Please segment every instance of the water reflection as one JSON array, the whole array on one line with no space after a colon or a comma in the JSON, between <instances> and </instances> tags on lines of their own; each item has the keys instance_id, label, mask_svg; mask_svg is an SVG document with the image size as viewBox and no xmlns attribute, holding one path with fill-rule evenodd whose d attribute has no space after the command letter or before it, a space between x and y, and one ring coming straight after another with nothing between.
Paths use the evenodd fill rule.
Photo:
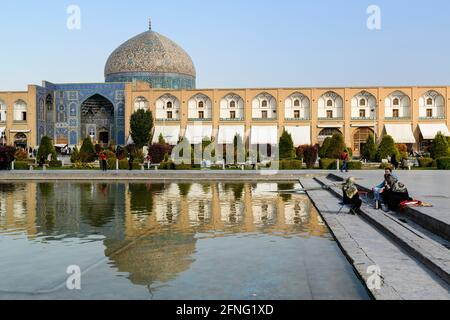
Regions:
<instances>
[{"instance_id":1,"label":"water reflection","mask_svg":"<svg viewBox=\"0 0 450 320\"><path fill-rule=\"evenodd\" d=\"M59 242L79 248L78 238L102 245L105 257L109 260L109 268L115 268L117 274L126 273L130 282L136 285L148 286L173 280L190 268L198 248L198 241L205 239L217 239L240 235L265 234L286 239L293 237L306 239L313 237L331 238L324 224L307 197L300 195L278 195L275 191L295 188L295 184L281 185L269 183L251 184L225 183L199 184L152 183L142 184L104 183L100 184L72 183L42 183L0 184L0 239L24 234L29 243L46 243L56 247ZM88 257L84 246L80 252L65 252L83 258ZM45 252L47 260L54 261L59 258L50 250ZM6 267L13 268L15 261L8 261Z\"/></svg>"}]
</instances>

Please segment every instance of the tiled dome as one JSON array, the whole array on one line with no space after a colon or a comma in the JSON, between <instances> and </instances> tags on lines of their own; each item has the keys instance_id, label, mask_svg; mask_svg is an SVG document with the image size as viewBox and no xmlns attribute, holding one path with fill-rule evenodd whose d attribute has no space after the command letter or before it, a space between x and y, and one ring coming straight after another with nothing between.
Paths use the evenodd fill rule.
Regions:
<instances>
[{"instance_id":1,"label":"tiled dome","mask_svg":"<svg viewBox=\"0 0 450 320\"><path fill-rule=\"evenodd\" d=\"M167 75L173 78L175 76L187 77L195 80L196 72L192 59L182 48L172 41L156 32L150 30L140 34L124 43L113 52L108 59L105 68L105 77L108 82L119 79L125 75L128 77L135 75L139 79L143 74L148 75Z\"/></svg>"}]
</instances>

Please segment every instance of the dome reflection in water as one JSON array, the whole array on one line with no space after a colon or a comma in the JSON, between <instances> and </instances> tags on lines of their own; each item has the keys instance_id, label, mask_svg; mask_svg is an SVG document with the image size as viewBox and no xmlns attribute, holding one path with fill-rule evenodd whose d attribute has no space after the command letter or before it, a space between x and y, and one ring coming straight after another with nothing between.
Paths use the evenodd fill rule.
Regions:
<instances>
[{"instance_id":1,"label":"dome reflection in water","mask_svg":"<svg viewBox=\"0 0 450 320\"><path fill-rule=\"evenodd\" d=\"M0 298L19 298L34 299L33 293L42 298L77 299L295 299L368 299L367 294L308 198L302 194L280 195L275 191L297 188L295 184L266 184L214 183L210 184L170 183L163 184L105 183L65 183L0 184L0 250L2 257L0 264ZM81 291L69 291L63 285L67 278L66 270L69 265L77 265L83 270Z\"/></svg>"}]
</instances>

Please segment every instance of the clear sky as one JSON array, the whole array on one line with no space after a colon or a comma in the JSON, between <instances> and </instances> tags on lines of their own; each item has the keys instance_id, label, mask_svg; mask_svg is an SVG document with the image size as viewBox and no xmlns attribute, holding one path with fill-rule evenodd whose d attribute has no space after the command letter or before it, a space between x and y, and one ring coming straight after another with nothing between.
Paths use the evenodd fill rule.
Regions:
<instances>
[{"instance_id":1,"label":"clear sky","mask_svg":"<svg viewBox=\"0 0 450 320\"><path fill-rule=\"evenodd\" d=\"M450 1L446 0L313 0L135 0L123 1L101 0L90 1L84 0L2 0L0 6L0 91L25 90L28 84L40 84L43 79L56 83L75 82L103 82L104 65L110 53L119 45L133 36L148 29L148 17L152 17L153 29L177 42L192 56L197 69L197 88L366 86L391 85L450 85L450 45L449 41L450 19ZM69 30L66 25L68 17L67 7L74 4L81 8L81 30ZM381 8L381 30L369 30L366 23L369 16L365 11L372 4Z\"/></svg>"}]
</instances>

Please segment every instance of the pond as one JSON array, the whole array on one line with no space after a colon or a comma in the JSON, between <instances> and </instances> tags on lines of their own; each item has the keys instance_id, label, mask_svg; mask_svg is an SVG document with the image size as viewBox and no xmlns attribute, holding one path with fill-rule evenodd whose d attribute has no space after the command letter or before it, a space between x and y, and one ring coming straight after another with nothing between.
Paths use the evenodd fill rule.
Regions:
<instances>
[{"instance_id":1,"label":"pond","mask_svg":"<svg viewBox=\"0 0 450 320\"><path fill-rule=\"evenodd\" d=\"M123 183L62 183L0 183L0 299L182 299L233 300L368 299L369 296L309 199L303 195L280 195L276 191L300 187L294 184L185 183L145 184ZM73 270L81 271L80 282L70 282ZM80 283L80 290L71 286L66 283Z\"/></svg>"}]
</instances>

